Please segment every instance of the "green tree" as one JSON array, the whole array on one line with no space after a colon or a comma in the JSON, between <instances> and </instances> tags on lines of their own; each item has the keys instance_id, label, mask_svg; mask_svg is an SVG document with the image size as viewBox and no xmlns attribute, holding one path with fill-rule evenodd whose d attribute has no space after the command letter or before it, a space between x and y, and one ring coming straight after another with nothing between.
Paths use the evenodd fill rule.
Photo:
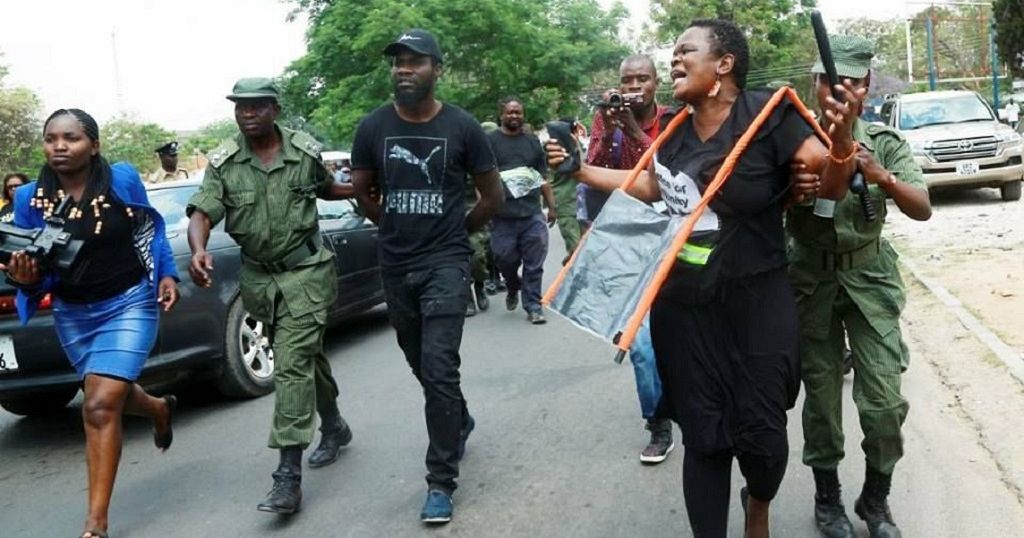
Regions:
<instances>
[{"instance_id":1,"label":"green tree","mask_svg":"<svg viewBox=\"0 0 1024 538\"><path fill-rule=\"evenodd\" d=\"M156 148L174 139L175 134L154 123L140 123L127 116L119 116L104 124L101 128L101 145L103 154L109 162L125 161L130 163L142 172L153 171L159 167L159 160L155 152Z\"/></svg>"},{"instance_id":2,"label":"green tree","mask_svg":"<svg viewBox=\"0 0 1024 538\"><path fill-rule=\"evenodd\" d=\"M693 19L704 18L719 18L733 21L745 31L750 50L750 69L748 75L748 87L762 86L775 80L787 80L803 92L809 88L809 69L817 54L808 11L816 5L815 0L651 0L653 10L652 19L655 24L654 39L661 44L671 44Z\"/></svg>"},{"instance_id":3,"label":"green tree","mask_svg":"<svg viewBox=\"0 0 1024 538\"><path fill-rule=\"evenodd\" d=\"M239 132L236 121L230 118L226 118L208 124L202 127L197 131L180 142L179 153L187 155L192 155L196 153L205 154L219 146L224 139L232 138Z\"/></svg>"},{"instance_id":4,"label":"green tree","mask_svg":"<svg viewBox=\"0 0 1024 538\"><path fill-rule=\"evenodd\" d=\"M439 97L463 107L482 120L495 118L498 98L515 94L524 100L528 122L535 125L558 115L577 115L584 111L584 104L577 98L581 90L592 85L594 74L616 65L627 52L617 39L617 29L627 12L619 5L606 12L593 0L420 0L413 5L403 0L298 0L298 9L309 12L308 53L294 62L282 77L285 115L297 123L309 125L332 146L347 146L360 119L374 108L388 101L391 95L389 69L381 50L402 30L412 27L429 28L438 38L445 55L445 72L438 86Z\"/></svg>"},{"instance_id":5,"label":"green tree","mask_svg":"<svg viewBox=\"0 0 1024 538\"><path fill-rule=\"evenodd\" d=\"M871 87L872 95L880 97L889 93L901 92L908 86L907 79L906 36L904 21L900 19L880 20L865 18L841 20L837 26L837 32L871 39L875 45L875 54L872 64L872 82ZM923 45L923 38L919 41Z\"/></svg>"},{"instance_id":6,"label":"green tree","mask_svg":"<svg viewBox=\"0 0 1024 538\"><path fill-rule=\"evenodd\" d=\"M1011 71L1015 76L1024 77L1024 4L1019 0L994 0L992 7L993 14L996 22L996 40L1000 56L1005 63L1010 66Z\"/></svg>"},{"instance_id":7,"label":"green tree","mask_svg":"<svg viewBox=\"0 0 1024 538\"><path fill-rule=\"evenodd\" d=\"M16 87L7 87L4 83L4 79L7 74L7 68L0 64L0 173L6 173L10 171L20 171L34 177L42 164L41 141L41 123L39 119L41 108L41 101L30 89Z\"/></svg>"}]
</instances>

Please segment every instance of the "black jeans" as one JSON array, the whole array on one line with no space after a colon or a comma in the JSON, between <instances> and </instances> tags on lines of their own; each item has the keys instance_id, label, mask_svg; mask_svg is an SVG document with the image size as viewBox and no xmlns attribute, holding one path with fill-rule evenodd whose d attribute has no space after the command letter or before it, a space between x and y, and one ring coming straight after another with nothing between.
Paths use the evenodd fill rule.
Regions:
<instances>
[{"instance_id":1,"label":"black jeans","mask_svg":"<svg viewBox=\"0 0 1024 538\"><path fill-rule=\"evenodd\" d=\"M469 262L457 263L448 264L398 275L384 275L383 280L390 321L396 331L398 342L412 371L422 386L425 398L425 416L429 442L426 458L428 487L452 493L457 486L455 480L459 474L457 453L461 430L468 415L460 384L460 361L459 350L468 298L469 282Z\"/></svg>"}]
</instances>

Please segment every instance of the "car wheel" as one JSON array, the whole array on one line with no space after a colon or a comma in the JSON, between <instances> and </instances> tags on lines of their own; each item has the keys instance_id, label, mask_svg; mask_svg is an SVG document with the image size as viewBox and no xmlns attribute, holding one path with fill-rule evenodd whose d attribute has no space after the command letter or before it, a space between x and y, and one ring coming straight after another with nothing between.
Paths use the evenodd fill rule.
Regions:
<instances>
[{"instance_id":1,"label":"car wheel","mask_svg":"<svg viewBox=\"0 0 1024 538\"><path fill-rule=\"evenodd\" d=\"M274 388L273 382L274 364L273 353L269 341L268 327L263 323L252 318L244 309L241 299L236 297L232 302L228 310L225 339L225 363L220 377L217 382L217 389L226 396L248 398L261 396L272 392Z\"/></svg>"},{"instance_id":2,"label":"car wheel","mask_svg":"<svg viewBox=\"0 0 1024 538\"><path fill-rule=\"evenodd\" d=\"M0 406L11 413L23 416L41 416L50 415L62 411L77 394L79 389L76 385L65 389L24 395L0 399Z\"/></svg>"},{"instance_id":3,"label":"car wheel","mask_svg":"<svg viewBox=\"0 0 1024 538\"><path fill-rule=\"evenodd\" d=\"M1020 179L1009 183L1005 183L1000 186L1001 198L1005 201L1016 201L1021 198L1022 182Z\"/></svg>"}]
</instances>

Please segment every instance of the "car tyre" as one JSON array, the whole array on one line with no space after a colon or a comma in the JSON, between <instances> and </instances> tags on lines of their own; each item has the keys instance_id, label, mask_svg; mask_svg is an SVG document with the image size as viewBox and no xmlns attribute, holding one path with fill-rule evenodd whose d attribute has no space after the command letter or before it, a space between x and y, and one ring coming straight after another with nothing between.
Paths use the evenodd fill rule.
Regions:
<instances>
[{"instance_id":1,"label":"car tyre","mask_svg":"<svg viewBox=\"0 0 1024 538\"><path fill-rule=\"evenodd\" d=\"M230 397L251 398L266 395L274 390L273 377L274 368L273 353L269 341L268 327L248 315L239 296L231 302L228 310L225 337L225 362L220 376L217 382L217 388L223 394Z\"/></svg>"},{"instance_id":2,"label":"car tyre","mask_svg":"<svg viewBox=\"0 0 1024 538\"><path fill-rule=\"evenodd\" d=\"M58 390L28 394L0 399L0 406L11 413L22 416L45 416L61 412L77 394L79 389L76 385L68 388Z\"/></svg>"},{"instance_id":3,"label":"car tyre","mask_svg":"<svg viewBox=\"0 0 1024 538\"><path fill-rule=\"evenodd\" d=\"M1022 183L1021 179L1013 182L1005 183L1000 186L1001 197L1003 201L1018 201L1021 197Z\"/></svg>"}]
</instances>

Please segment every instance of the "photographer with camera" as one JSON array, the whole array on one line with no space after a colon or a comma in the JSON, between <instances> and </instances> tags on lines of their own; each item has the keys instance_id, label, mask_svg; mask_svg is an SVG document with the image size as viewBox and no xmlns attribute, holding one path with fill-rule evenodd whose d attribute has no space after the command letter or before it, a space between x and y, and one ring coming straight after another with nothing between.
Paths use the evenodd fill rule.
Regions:
<instances>
[{"instance_id":1,"label":"photographer with camera","mask_svg":"<svg viewBox=\"0 0 1024 538\"><path fill-rule=\"evenodd\" d=\"M660 129L660 118L668 112L668 108L657 104L655 96L659 84L653 59L645 55L630 55L620 63L620 85L618 89L607 91L593 122L586 162L591 165L620 170L632 169L657 136ZM650 441L640 454L641 463L656 464L664 461L674 447L671 419L656 415L661 388L650 338L649 326L645 322L630 352L642 414L650 434ZM611 193L590 187L581 182L578 188L582 193L584 220L589 223L594 220Z\"/></svg>"},{"instance_id":2,"label":"photographer with camera","mask_svg":"<svg viewBox=\"0 0 1024 538\"><path fill-rule=\"evenodd\" d=\"M653 61L649 56L637 54L629 56L622 61L619 68L620 86L606 91L592 121L590 140L587 151L586 163L595 166L623 170L632 169L659 133L659 120L669 109L657 104L655 95L658 85L657 72ZM578 188L582 193L585 211L585 222L593 222L610 194L582 184Z\"/></svg>"},{"instance_id":3,"label":"photographer with camera","mask_svg":"<svg viewBox=\"0 0 1024 538\"><path fill-rule=\"evenodd\" d=\"M156 340L160 305L165 313L178 302L177 275L162 216L150 205L137 171L125 162L110 166L100 153L99 130L94 118L79 109L60 109L45 121L43 147L46 160L37 180L18 189L14 196L15 226L28 229L45 228L59 221L73 241L82 241L78 254L70 264L48 264L49 257L41 257L19 250L0 269L7 272L7 281L18 288L16 306L23 325L35 312L44 295L52 294L54 326L68 359L80 377L84 393L83 413L88 473L88 513L82 538L106 537L108 510L123 443L121 418L123 413L145 416L153 420L155 446L165 451L173 440L171 424L176 401L173 395L155 399L135 383Z\"/></svg>"}]
</instances>

